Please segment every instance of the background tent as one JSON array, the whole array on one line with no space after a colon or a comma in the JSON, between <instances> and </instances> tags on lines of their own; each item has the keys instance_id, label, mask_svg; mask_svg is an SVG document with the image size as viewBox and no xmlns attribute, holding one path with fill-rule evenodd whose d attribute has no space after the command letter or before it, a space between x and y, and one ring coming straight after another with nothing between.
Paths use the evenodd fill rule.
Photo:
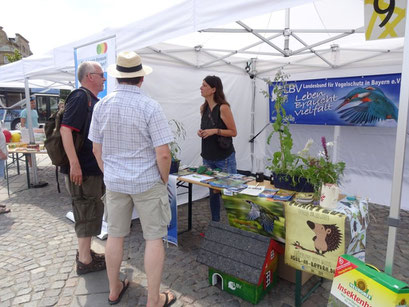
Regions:
<instances>
[{"instance_id":1,"label":"background tent","mask_svg":"<svg viewBox=\"0 0 409 307\"><path fill-rule=\"evenodd\" d=\"M188 132L188 138L182 145L182 164L200 165L200 141L196 134L199 124L199 107L203 100L200 96L199 88L203 78L209 74L218 74L223 80L227 97L231 103L238 129L238 135L235 139L239 169L255 171L263 167L265 160L276 148L266 146L266 131L252 143L247 142L268 123L268 100L259 92L267 87L261 77L272 77L278 69L282 68L291 75L291 80L393 73L402 72L403 38L398 38L366 42L363 33L363 1L349 0L280 0L246 0L208 1L190 0L183 2L156 15L121 28L108 28L94 35L54 49L45 55L33 56L0 68L0 82L39 79L49 81L70 82L74 80L73 48L114 36L116 40L117 52L125 50L136 50L141 53L146 64L153 66L155 72L146 78L144 89L162 104L169 119L174 118L184 123ZM347 162L343 190L349 193L369 197L372 202L389 205L390 200L396 128L343 127L339 130L337 158ZM318 143L322 135L331 141L335 131L333 126L292 126L297 152L310 136ZM402 208L409 209L409 193L408 160L403 169L403 189ZM318 151L318 145L313 150Z\"/></svg>"}]
</instances>

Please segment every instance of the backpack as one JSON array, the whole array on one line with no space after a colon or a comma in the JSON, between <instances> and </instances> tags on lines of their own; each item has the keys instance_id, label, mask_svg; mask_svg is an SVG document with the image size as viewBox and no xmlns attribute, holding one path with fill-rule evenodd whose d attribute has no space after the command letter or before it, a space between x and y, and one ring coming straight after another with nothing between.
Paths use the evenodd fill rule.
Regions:
<instances>
[{"instance_id":1,"label":"backpack","mask_svg":"<svg viewBox=\"0 0 409 307\"><path fill-rule=\"evenodd\" d=\"M65 109L65 104L62 108L51 115L45 124L44 128L45 134L45 138L44 145L46 149L51 161L53 165L58 166L62 166L69 165L69 161L64 149L62 140L60 132L61 124L63 117ZM73 130L73 136L74 146L77 153L81 150L83 144L85 139L83 135ZM66 101L70 98L73 93L80 91L86 92L89 104L91 100L91 95L84 89L80 88L71 92L67 98ZM85 126L87 125L88 119L86 120Z\"/></svg>"}]
</instances>

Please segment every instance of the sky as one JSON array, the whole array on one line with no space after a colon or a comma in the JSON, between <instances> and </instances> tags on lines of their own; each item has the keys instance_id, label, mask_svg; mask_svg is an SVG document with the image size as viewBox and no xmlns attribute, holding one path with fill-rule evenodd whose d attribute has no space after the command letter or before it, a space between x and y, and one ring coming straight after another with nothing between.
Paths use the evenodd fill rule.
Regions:
<instances>
[{"instance_id":1,"label":"sky","mask_svg":"<svg viewBox=\"0 0 409 307\"><path fill-rule=\"evenodd\" d=\"M0 12L0 23L9 38L14 38L17 32L30 42L30 48L33 54L42 54L54 48L98 32L109 27L116 27L128 24L152 15L160 11L183 1L184 0L150 0L146 1L136 0L27 0L11 1L2 1Z\"/></svg>"}]
</instances>

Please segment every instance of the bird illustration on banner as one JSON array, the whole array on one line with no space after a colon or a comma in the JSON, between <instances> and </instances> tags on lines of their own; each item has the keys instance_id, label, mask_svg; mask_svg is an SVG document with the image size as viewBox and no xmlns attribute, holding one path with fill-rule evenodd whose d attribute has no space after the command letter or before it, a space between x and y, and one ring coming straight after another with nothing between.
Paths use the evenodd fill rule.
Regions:
<instances>
[{"instance_id":1,"label":"bird illustration on banner","mask_svg":"<svg viewBox=\"0 0 409 307\"><path fill-rule=\"evenodd\" d=\"M346 96L342 97L344 100L336 109L340 115L341 119L352 124L363 124L374 123L378 121L382 121L388 119L392 119L397 121L398 115L398 109L394 103L387 97L381 89L377 87L370 86L365 88L358 87L349 92ZM360 102L359 104L351 107L340 110L342 108L349 105L351 103L356 103Z\"/></svg>"},{"instance_id":2,"label":"bird illustration on banner","mask_svg":"<svg viewBox=\"0 0 409 307\"><path fill-rule=\"evenodd\" d=\"M274 224L275 220L279 220L279 217L267 211L267 210L260 206L249 200L245 200L251 207L247 217L250 220L257 220L267 233L272 233L274 229Z\"/></svg>"}]
</instances>

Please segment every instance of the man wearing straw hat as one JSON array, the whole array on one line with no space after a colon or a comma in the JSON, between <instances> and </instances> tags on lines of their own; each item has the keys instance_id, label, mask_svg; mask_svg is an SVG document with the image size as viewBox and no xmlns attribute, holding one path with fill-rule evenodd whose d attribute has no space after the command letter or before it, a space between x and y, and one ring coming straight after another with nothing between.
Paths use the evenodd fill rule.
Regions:
<instances>
[{"instance_id":1,"label":"man wearing straw hat","mask_svg":"<svg viewBox=\"0 0 409 307\"><path fill-rule=\"evenodd\" d=\"M106 208L105 212L108 224L108 236L105 252L110 291L108 299L109 304L118 304L129 285L128 279L120 280L119 275L123 254L124 237L129 234L132 212L135 207L140 219L144 238L146 242L144 262L148 285L148 293L147 306L169 306L175 302L176 298L172 292L168 291L160 293L160 287L165 255L162 238L167 235L167 228L171 218L167 189L171 158L168 144L174 139L163 111L159 103L147 96L140 88L144 80L144 76L152 72L150 67L142 64L140 56L134 52L120 52L117 58L117 63L108 67L108 74L118 79L118 84L114 92L100 101L94 111L89 135L89 139L93 141L93 150L99 165L104 174L104 181L106 185Z\"/></svg>"}]
</instances>

